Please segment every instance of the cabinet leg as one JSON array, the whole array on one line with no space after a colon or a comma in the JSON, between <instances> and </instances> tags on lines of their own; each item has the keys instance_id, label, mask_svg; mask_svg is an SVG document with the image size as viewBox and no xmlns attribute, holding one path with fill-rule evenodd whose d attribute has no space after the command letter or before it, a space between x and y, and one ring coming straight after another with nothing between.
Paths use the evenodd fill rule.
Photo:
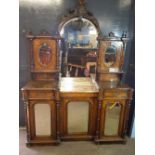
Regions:
<instances>
[{"instance_id":1,"label":"cabinet leg","mask_svg":"<svg viewBox=\"0 0 155 155\"><path fill-rule=\"evenodd\" d=\"M31 147L32 145L33 144L27 143L26 142L26 147Z\"/></svg>"}]
</instances>

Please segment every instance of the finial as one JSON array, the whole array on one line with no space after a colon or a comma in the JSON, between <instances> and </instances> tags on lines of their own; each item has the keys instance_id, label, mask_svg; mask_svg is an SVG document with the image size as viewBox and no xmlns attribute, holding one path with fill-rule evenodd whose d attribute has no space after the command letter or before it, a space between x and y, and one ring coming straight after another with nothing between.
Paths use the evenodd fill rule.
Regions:
<instances>
[{"instance_id":1,"label":"finial","mask_svg":"<svg viewBox=\"0 0 155 155\"><path fill-rule=\"evenodd\" d=\"M79 4L82 6L83 4L84 6L86 2L84 1L86 0L79 0Z\"/></svg>"},{"instance_id":2,"label":"finial","mask_svg":"<svg viewBox=\"0 0 155 155\"><path fill-rule=\"evenodd\" d=\"M40 32L40 35L49 35L49 32L44 29L43 28Z\"/></svg>"},{"instance_id":3,"label":"finial","mask_svg":"<svg viewBox=\"0 0 155 155\"><path fill-rule=\"evenodd\" d=\"M27 34L25 35L33 35L33 33L31 29L29 28L28 30L24 29L25 31L22 32Z\"/></svg>"},{"instance_id":4,"label":"finial","mask_svg":"<svg viewBox=\"0 0 155 155\"><path fill-rule=\"evenodd\" d=\"M33 34L31 30L29 30L31 29L27 30L26 35L27 36L33 36Z\"/></svg>"}]
</instances>

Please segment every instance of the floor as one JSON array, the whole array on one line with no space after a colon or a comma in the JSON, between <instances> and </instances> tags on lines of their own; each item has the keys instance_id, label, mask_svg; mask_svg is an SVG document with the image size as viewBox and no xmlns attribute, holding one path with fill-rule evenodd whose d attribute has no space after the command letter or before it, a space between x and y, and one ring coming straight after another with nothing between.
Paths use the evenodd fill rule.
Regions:
<instances>
[{"instance_id":1,"label":"floor","mask_svg":"<svg viewBox=\"0 0 155 155\"><path fill-rule=\"evenodd\" d=\"M26 133L25 129L20 129L19 134L20 139L19 148L19 155L134 155L135 153L135 140L133 139L128 139L127 143L125 144L109 144L97 145L92 142L81 141L75 142L62 142L60 145L56 146L34 146L29 148L25 146L26 137Z\"/></svg>"}]
</instances>

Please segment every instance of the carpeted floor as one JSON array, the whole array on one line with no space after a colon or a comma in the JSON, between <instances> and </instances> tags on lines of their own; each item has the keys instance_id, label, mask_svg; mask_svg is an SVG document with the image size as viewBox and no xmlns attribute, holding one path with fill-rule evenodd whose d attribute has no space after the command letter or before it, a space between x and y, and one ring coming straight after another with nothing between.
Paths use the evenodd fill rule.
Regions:
<instances>
[{"instance_id":1,"label":"carpeted floor","mask_svg":"<svg viewBox=\"0 0 155 155\"><path fill-rule=\"evenodd\" d=\"M24 129L20 129L19 133L20 138L19 143L20 141L19 148L19 155L134 155L135 149L135 143L134 139L128 139L127 143L125 144L107 144L97 145L92 142L81 141L75 142L62 142L60 145L56 146L34 146L29 148L25 146L26 136L26 132Z\"/></svg>"}]
</instances>

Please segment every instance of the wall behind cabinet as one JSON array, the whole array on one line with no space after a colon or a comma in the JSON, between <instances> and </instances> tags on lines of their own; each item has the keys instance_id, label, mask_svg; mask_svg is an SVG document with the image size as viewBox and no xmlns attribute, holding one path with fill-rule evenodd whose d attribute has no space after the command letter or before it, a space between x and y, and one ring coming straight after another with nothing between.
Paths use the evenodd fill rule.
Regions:
<instances>
[{"instance_id":1,"label":"wall behind cabinet","mask_svg":"<svg viewBox=\"0 0 155 155\"><path fill-rule=\"evenodd\" d=\"M19 31L19 54L20 58L19 63L20 79L19 84L20 88L30 79L29 60L28 43L25 37L27 31L30 30L35 34L39 34L40 30L44 29L48 31L53 35L56 33L59 22L59 18L66 13L70 8L74 8L77 2L76 0L19 0L19 5L20 3L19 9L20 13L19 20L20 27ZM134 39L133 41L134 33L134 0L87 0L87 7L94 15L97 19L100 25L101 30L104 35L108 35L109 32L112 31L118 36L120 36L124 30L128 32L128 34L131 39L129 43L125 54L125 58L124 71L130 71L132 68L130 64L134 65L134 61L131 59L134 59ZM24 109L24 105L20 94L19 100L20 106L19 104L20 109L19 114L19 126L25 126ZM128 83L129 81L132 86L134 85L134 74L132 71L132 75L126 74L122 80ZM132 118L132 113L131 116Z\"/></svg>"}]
</instances>

